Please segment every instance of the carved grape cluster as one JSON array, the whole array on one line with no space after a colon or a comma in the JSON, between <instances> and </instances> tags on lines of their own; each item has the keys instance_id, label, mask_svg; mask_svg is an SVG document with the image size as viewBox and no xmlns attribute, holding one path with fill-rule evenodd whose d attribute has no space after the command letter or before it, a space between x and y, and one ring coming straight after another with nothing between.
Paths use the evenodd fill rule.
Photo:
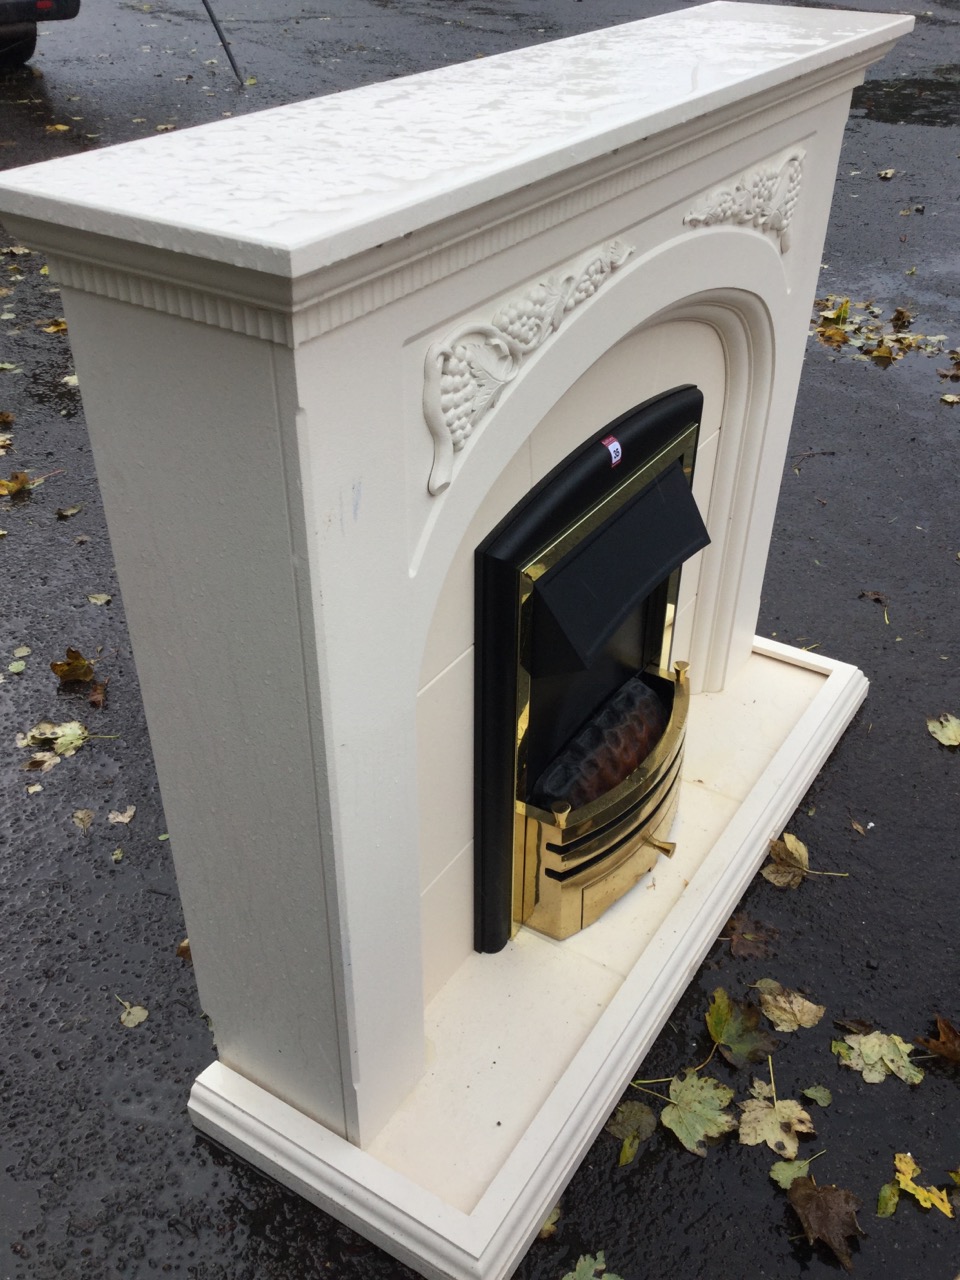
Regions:
<instances>
[{"instance_id":1,"label":"carved grape cluster","mask_svg":"<svg viewBox=\"0 0 960 1280\"><path fill-rule=\"evenodd\" d=\"M609 272L609 265L601 258L596 258L587 267L575 284L565 304L565 310L569 311L595 294Z\"/></svg>"},{"instance_id":2,"label":"carved grape cluster","mask_svg":"<svg viewBox=\"0 0 960 1280\"><path fill-rule=\"evenodd\" d=\"M492 324L509 338L523 351L531 350L541 343L547 327L545 323L553 302L552 291L544 284L539 284L527 294L505 304L493 317Z\"/></svg>"},{"instance_id":3,"label":"carved grape cluster","mask_svg":"<svg viewBox=\"0 0 960 1280\"><path fill-rule=\"evenodd\" d=\"M462 449L465 441L472 431L473 423L473 409L477 388L466 354L465 347L456 344L447 355L443 363L440 407L455 450Z\"/></svg>"}]
</instances>

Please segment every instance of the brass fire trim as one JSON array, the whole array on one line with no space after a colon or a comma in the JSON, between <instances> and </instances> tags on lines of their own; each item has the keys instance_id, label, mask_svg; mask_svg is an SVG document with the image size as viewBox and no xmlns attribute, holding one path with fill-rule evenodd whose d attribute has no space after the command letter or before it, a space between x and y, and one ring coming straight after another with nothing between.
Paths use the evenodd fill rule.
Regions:
<instances>
[{"instance_id":1,"label":"brass fire trim","mask_svg":"<svg viewBox=\"0 0 960 1280\"><path fill-rule=\"evenodd\" d=\"M607 795L577 809L561 808L551 812L517 801L515 814L514 883L516 904L514 927L525 924L554 938L563 939L587 926L653 867L661 853L671 855L674 847L660 837L668 831L676 810L689 703L688 663L675 663L673 709L663 737L643 764ZM671 679L669 672L659 671L660 678Z\"/></svg>"},{"instance_id":2,"label":"brass fire trim","mask_svg":"<svg viewBox=\"0 0 960 1280\"><path fill-rule=\"evenodd\" d=\"M632 805L645 783L656 787L659 774L674 761L679 770L689 695L685 663L676 664L676 678L669 671L673 625L680 580L679 567L668 577L666 617L657 674L675 683L674 711L661 741L640 768L614 790L583 808L561 815L539 810L522 799L528 794L526 741L530 712L530 679L527 662L530 645L531 597L537 581L575 547L678 459L689 483L693 473L699 423L692 422L674 436L658 453L538 552L518 573L519 613L516 660L518 678L514 756L515 800L512 907L512 933L524 924L555 937L566 937L592 921L586 919L587 907L582 905L582 923L567 927L577 913L568 902L548 909L547 903L564 896L552 887L556 883L548 876L544 832L553 831L548 843L562 845L580 837L602 821L604 827ZM669 812L639 823L629 841L631 851L604 861L607 869L617 868L621 894L656 862L658 847L643 842L653 838L672 820L678 787L674 787ZM584 903L602 898L597 872L591 878L586 874L578 896ZM572 897L572 883L565 896ZM601 855L595 853L586 863Z\"/></svg>"}]
</instances>

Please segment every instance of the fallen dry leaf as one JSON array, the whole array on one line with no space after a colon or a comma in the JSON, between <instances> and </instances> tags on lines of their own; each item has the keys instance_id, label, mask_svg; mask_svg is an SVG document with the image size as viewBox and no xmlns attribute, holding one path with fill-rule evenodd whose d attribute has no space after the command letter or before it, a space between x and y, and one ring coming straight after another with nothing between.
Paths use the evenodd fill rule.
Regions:
<instances>
[{"instance_id":1,"label":"fallen dry leaf","mask_svg":"<svg viewBox=\"0 0 960 1280\"><path fill-rule=\"evenodd\" d=\"M830 1047L841 1063L860 1073L867 1083L880 1083L890 1074L894 1074L908 1084L915 1085L923 1079L924 1072L910 1060L911 1046L897 1035L889 1035L876 1031L864 1035L846 1035L842 1041L834 1040Z\"/></svg>"},{"instance_id":2,"label":"fallen dry leaf","mask_svg":"<svg viewBox=\"0 0 960 1280\"><path fill-rule=\"evenodd\" d=\"M748 918L745 913L740 913L730 919L724 929L724 934L728 937L731 953L738 958L755 959L763 958L770 953L770 944L778 935L778 931L760 922Z\"/></svg>"},{"instance_id":3,"label":"fallen dry leaf","mask_svg":"<svg viewBox=\"0 0 960 1280\"><path fill-rule=\"evenodd\" d=\"M72 817L73 822L79 827L85 836L86 836L93 821L94 815L93 811L89 809L79 809L73 812Z\"/></svg>"},{"instance_id":4,"label":"fallen dry leaf","mask_svg":"<svg viewBox=\"0 0 960 1280\"><path fill-rule=\"evenodd\" d=\"M62 685L92 681L94 676L94 669L92 664L79 650L68 647L66 651L66 660L55 660L50 662L50 668L57 677Z\"/></svg>"},{"instance_id":5,"label":"fallen dry leaf","mask_svg":"<svg viewBox=\"0 0 960 1280\"><path fill-rule=\"evenodd\" d=\"M147 1009L142 1006L132 1004L117 996L116 999L124 1006L124 1010L120 1017L120 1022L127 1027L135 1027L145 1021L149 1015Z\"/></svg>"},{"instance_id":6,"label":"fallen dry leaf","mask_svg":"<svg viewBox=\"0 0 960 1280\"><path fill-rule=\"evenodd\" d=\"M724 989L716 988L705 1018L708 1031L723 1057L733 1065L739 1067L763 1061L778 1046L778 1042L764 1029L760 1027L760 1010L756 1005L731 999Z\"/></svg>"},{"instance_id":7,"label":"fallen dry leaf","mask_svg":"<svg viewBox=\"0 0 960 1280\"><path fill-rule=\"evenodd\" d=\"M856 1210L861 1207L861 1202L851 1191L834 1186L817 1186L811 1177L794 1180L788 1191L788 1198L799 1218L810 1246L820 1241L827 1245L846 1270L852 1270L852 1260L847 1238L865 1235L856 1220Z\"/></svg>"},{"instance_id":8,"label":"fallen dry leaf","mask_svg":"<svg viewBox=\"0 0 960 1280\"><path fill-rule=\"evenodd\" d=\"M621 1140L621 1148L618 1162L619 1168L630 1164L637 1155L640 1145L651 1137L656 1129L656 1116L651 1107L639 1101L628 1100L619 1104L614 1114L605 1125L605 1130Z\"/></svg>"},{"instance_id":9,"label":"fallen dry leaf","mask_svg":"<svg viewBox=\"0 0 960 1280\"><path fill-rule=\"evenodd\" d=\"M69 757L75 754L89 737L87 729L78 720L57 724L42 722L35 726L26 734L17 734L16 741L18 747L40 747L42 752L53 750L57 756Z\"/></svg>"},{"instance_id":10,"label":"fallen dry leaf","mask_svg":"<svg viewBox=\"0 0 960 1280\"><path fill-rule=\"evenodd\" d=\"M900 1188L914 1197L923 1208L935 1207L947 1217L953 1218L953 1211L945 1192L935 1187L923 1187L915 1182L915 1176L922 1171L910 1153L899 1153L894 1156L896 1171L896 1181Z\"/></svg>"},{"instance_id":11,"label":"fallen dry leaf","mask_svg":"<svg viewBox=\"0 0 960 1280\"><path fill-rule=\"evenodd\" d=\"M92 594L88 594L87 599L91 604L98 605L109 605L112 599L111 595L104 593L94 593Z\"/></svg>"},{"instance_id":12,"label":"fallen dry leaf","mask_svg":"<svg viewBox=\"0 0 960 1280\"><path fill-rule=\"evenodd\" d=\"M675 1077L671 1080L669 1088L670 1103L660 1115L661 1123L675 1134L688 1151L702 1157L706 1156L705 1138L718 1137L737 1128L737 1120L726 1109L733 1096L733 1091L712 1078L698 1076L694 1068L687 1068L683 1078Z\"/></svg>"},{"instance_id":13,"label":"fallen dry leaf","mask_svg":"<svg viewBox=\"0 0 960 1280\"><path fill-rule=\"evenodd\" d=\"M105 703L107 686L110 679L100 682L94 681L91 685L89 691L88 701L91 706L97 709L103 709Z\"/></svg>"},{"instance_id":14,"label":"fallen dry leaf","mask_svg":"<svg viewBox=\"0 0 960 1280\"><path fill-rule=\"evenodd\" d=\"M954 1063L960 1063L960 1032L947 1020L937 1016L936 1020L939 1036L938 1040L920 1037L915 1038L914 1043L934 1054Z\"/></svg>"},{"instance_id":15,"label":"fallen dry leaf","mask_svg":"<svg viewBox=\"0 0 960 1280\"><path fill-rule=\"evenodd\" d=\"M176 956L186 963L192 964L192 956L189 938L184 938L178 945L176 949Z\"/></svg>"},{"instance_id":16,"label":"fallen dry leaf","mask_svg":"<svg viewBox=\"0 0 960 1280\"><path fill-rule=\"evenodd\" d=\"M760 992L760 1005L764 1014L772 1023L777 1031L789 1033L802 1028L809 1028L818 1024L825 1012L825 1006L816 1004L807 999L798 992L784 987L777 981L770 979L760 979L754 985Z\"/></svg>"},{"instance_id":17,"label":"fallen dry leaf","mask_svg":"<svg viewBox=\"0 0 960 1280\"><path fill-rule=\"evenodd\" d=\"M82 505L74 505L66 508L58 508L56 512L56 518L59 520L65 520L79 513L82 509Z\"/></svg>"},{"instance_id":18,"label":"fallen dry leaf","mask_svg":"<svg viewBox=\"0 0 960 1280\"><path fill-rule=\"evenodd\" d=\"M129 805L123 812L115 811L110 811L108 815L108 822L116 824L129 824L136 812L136 805Z\"/></svg>"},{"instance_id":19,"label":"fallen dry leaf","mask_svg":"<svg viewBox=\"0 0 960 1280\"><path fill-rule=\"evenodd\" d=\"M752 1096L746 1102L738 1104L742 1112L739 1127L740 1143L746 1145L758 1145L764 1142L773 1151L791 1161L797 1156L800 1134L813 1134L815 1130L809 1114L795 1100L773 1098L772 1086L762 1080L754 1080L751 1090Z\"/></svg>"},{"instance_id":20,"label":"fallen dry leaf","mask_svg":"<svg viewBox=\"0 0 960 1280\"><path fill-rule=\"evenodd\" d=\"M809 868L809 855L806 845L790 833L784 832L781 840L771 840L769 848L771 863L764 866L761 873L768 881L777 887L795 889L801 884Z\"/></svg>"},{"instance_id":21,"label":"fallen dry leaf","mask_svg":"<svg viewBox=\"0 0 960 1280\"><path fill-rule=\"evenodd\" d=\"M928 731L942 744L953 749L960 746L960 718L944 711L939 718L927 718Z\"/></svg>"}]
</instances>

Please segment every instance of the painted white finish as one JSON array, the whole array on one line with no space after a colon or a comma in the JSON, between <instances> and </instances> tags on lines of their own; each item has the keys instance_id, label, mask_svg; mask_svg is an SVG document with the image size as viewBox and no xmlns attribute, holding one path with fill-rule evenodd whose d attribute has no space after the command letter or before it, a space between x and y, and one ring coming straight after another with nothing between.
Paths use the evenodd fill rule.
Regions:
<instances>
[{"instance_id":1,"label":"painted white finish","mask_svg":"<svg viewBox=\"0 0 960 1280\"><path fill-rule=\"evenodd\" d=\"M571 973L568 946L525 933L499 957L474 957L426 1010L434 1057L420 1087L367 1152L342 1141L217 1062L199 1077L190 1098L195 1124L433 1280L504 1280L511 1272L555 1202L766 854L770 835L781 830L866 694L866 680L854 667L758 638L752 661L768 667L758 679L775 682L779 695L747 725L736 713L750 698L741 690L695 698L693 715L744 727L728 750L750 752L754 728L777 750L751 778L745 802L715 792L705 810L688 803L689 765L681 802L683 833L695 842L693 878L661 916L656 900L663 880L659 869L617 908L580 936L583 949L600 924L629 948L634 926L648 910L648 938L636 963L621 978L596 955L576 968L578 1024L559 1047L557 1021L542 1005ZM504 988L523 1003L511 1022L531 1020L538 1034L506 1037ZM524 1075L511 1074L508 1088L498 1072L502 1045L512 1066L522 1052ZM565 1057L561 1071L535 1052L545 1031L550 1047ZM527 1071L541 1072L539 1098L522 1092ZM598 1001L614 986L615 992L602 1009L584 1012L591 988Z\"/></svg>"},{"instance_id":2,"label":"painted white finish","mask_svg":"<svg viewBox=\"0 0 960 1280\"><path fill-rule=\"evenodd\" d=\"M222 1059L198 1080L190 1107L197 1123L432 1277L507 1276L746 885L767 842L789 815L863 696L866 681L851 668L754 641L759 597L849 93L912 18L722 2L423 76L7 173L0 180L0 211L13 234L44 249L63 297L135 650L204 1006L215 1024ZM698 681L693 721L711 743L691 743L681 816L688 876L661 869L580 938L557 945L526 935L496 958L468 951L470 823L430 808L469 794L469 548L529 487L587 435L650 394L701 376L710 399L696 492L713 540L686 578L678 634ZM470 1113L460 1097L456 1054L492 1024L504 974L528 1008L563 980L580 994L567 1019L542 1036L543 1054L495 1138L489 1074ZM453 370L465 334L496 323L513 375L455 449L430 430L423 403L439 351ZM564 298L562 283L616 240L630 251L594 294L550 312L529 350L499 322L516 299ZM773 682L775 715L758 726L742 682ZM477 1159L467 1171L447 1138L456 1123L475 1127ZM729 777L730 751L711 752L716 723L742 746L743 771ZM511 1021L503 1062L526 1056L525 1017ZM422 744L451 718L449 751ZM456 394L477 396L475 370ZM429 490L439 450L445 471Z\"/></svg>"}]
</instances>

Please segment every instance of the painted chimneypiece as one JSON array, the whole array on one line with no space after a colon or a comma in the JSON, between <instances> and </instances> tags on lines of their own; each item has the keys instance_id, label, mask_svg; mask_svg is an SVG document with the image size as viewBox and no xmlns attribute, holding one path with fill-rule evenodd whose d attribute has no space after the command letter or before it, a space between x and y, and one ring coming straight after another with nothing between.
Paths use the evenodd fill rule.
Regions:
<instances>
[{"instance_id":1,"label":"painted chimneypiece","mask_svg":"<svg viewBox=\"0 0 960 1280\"><path fill-rule=\"evenodd\" d=\"M429 1276L498 1280L511 1272L780 829L866 693L855 668L754 638L761 584L850 91L912 22L909 17L721 2L275 110L4 173L0 211L13 234L45 251L63 299L137 661L203 1004L215 1024L219 1058L195 1083L190 1112L202 1128ZM684 566L672 656L690 662L692 688L676 853L584 932L559 944L523 930L496 956L472 950L473 560L476 546L542 477L592 433L661 391L692 383L705 396L693 491L712 543Z\"/></svg>"}]
</instances>

